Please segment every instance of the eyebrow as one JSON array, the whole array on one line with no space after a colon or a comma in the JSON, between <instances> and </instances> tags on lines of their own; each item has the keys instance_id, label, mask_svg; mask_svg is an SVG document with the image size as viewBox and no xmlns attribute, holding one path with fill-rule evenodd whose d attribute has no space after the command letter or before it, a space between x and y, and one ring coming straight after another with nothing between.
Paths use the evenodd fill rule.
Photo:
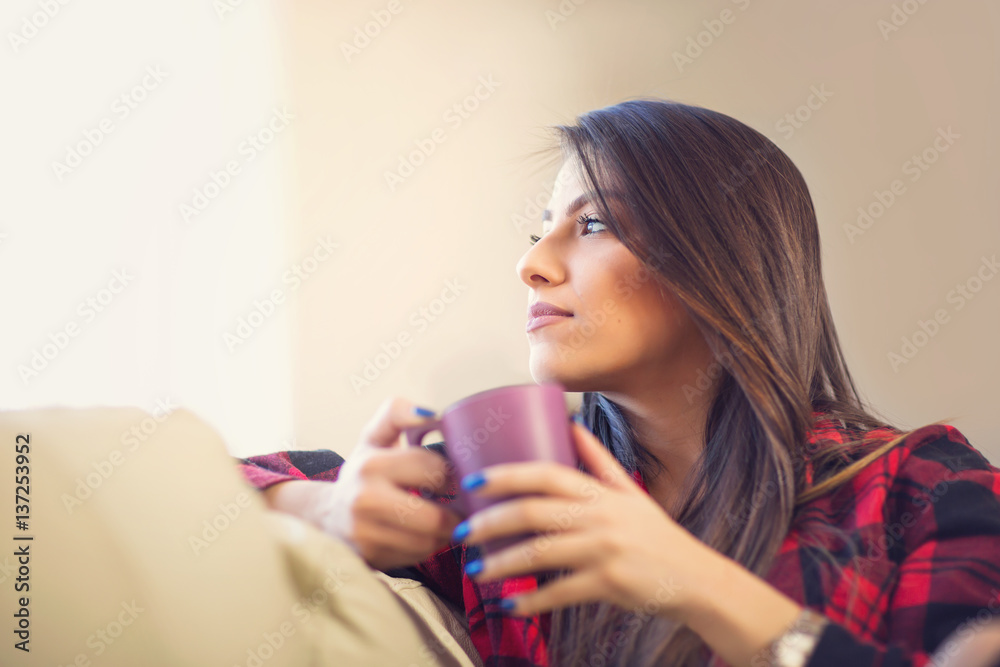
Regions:
<instances>
[{"instance_id":1,"label":"eyebrow","mask_svg":"<svg viewBox=\"0 0 1000 667\"><path fill-rule=\"evenodd\" d=\"M574 211L581 207L585 204L597 200L597 192L585 192L570 202L565 211L564 216L568 216ZM606 198L624 199L623 195L615 191L609 191L604 193ZM542 211L542 222L544 222L552 220L552 212L548 208Z\"/></svg>"}]
</instances>

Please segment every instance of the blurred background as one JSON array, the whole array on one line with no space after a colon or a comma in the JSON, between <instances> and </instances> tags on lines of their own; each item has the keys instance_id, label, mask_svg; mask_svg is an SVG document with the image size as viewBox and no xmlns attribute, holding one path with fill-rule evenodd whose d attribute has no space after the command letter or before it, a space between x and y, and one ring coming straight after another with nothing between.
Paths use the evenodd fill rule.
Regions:
<instances>
[{"instance_id":1,"label":"blurred background","mask_svg":"<svg viewBox=\"0 0 1000 667\"><path fill-rule=\"evenodd\" d=\"M523 0L484 2L198 0L171 2L7 0L0 16L6 37L0 64L5 95L0 226L0 302L5 318L0 366L0 404L5 409L44 405L136 405L157 414L176 406L189 407L219 429L233 455L325 447L349 455L361 429L387 395L400 395L437 410L473 391L531 381L524 328L528 291L513 269L540 222L558 164L532 156L548 144L545 127L632 97L657 96L710 108L738 118L774 140L797 164L811 187L821 229L825 281L850 367L873 408L904 427L947 418L995 463L1000 462L999 355L995 343L1000 325L1000 210L995 119L1000 111L1000 5L983 0L838 2Z\"/></svg>"}]
</instances>

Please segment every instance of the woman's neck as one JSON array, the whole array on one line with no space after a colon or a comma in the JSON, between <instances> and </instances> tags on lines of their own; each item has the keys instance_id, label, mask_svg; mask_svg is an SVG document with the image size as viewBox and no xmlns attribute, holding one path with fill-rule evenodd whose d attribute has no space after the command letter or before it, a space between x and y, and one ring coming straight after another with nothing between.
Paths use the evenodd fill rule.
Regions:
<instances>
[{"instance_id":1,"label":"woman's neck","mask_svg":"<svg viewBox=\"0 0 1000 667\"><path fill-rule=\"evenodd\" d=\"M601 392L619 406L634 430L640 444L653 455L662 466L662 470L649 479L644 479L651 496L669 512L678 498L685 480L696 464L704 448L704 436L708 407L708 392L704 392L695 400L689 400L690 392L677 391L653 397L647 397Z\"/></svg>"}]
</instances>

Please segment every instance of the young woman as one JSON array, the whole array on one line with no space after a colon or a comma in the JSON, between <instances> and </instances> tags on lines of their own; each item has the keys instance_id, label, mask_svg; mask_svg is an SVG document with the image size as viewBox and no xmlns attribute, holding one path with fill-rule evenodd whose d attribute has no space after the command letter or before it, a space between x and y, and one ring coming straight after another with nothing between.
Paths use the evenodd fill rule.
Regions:
<instances>
[{"instance_id":1,"label":"young woman","mask_svg":"<svg viewBox=\"0 0 1000 667\"><path fill-rule=\"evenodd\" d=\"M446 503L455 491L446 461L428 449L394 447L402 428L419 422L424 412L403 398L386 401L346 463L333 452L286 452L244 460L244 471L275 507L302 515L353 545L373 567L418 578L466 613L474 645L487 665L911 665L923 665L948 634L975 630L1000 610L1000 473L952 426L937 423L904 433L875 417L863 406L843 359L822 278L817 221L805 180L789 158L766 137L722 113L663 100L633 100L587 113L571 126L558 126L563 164L542 227L516 269L529 294L530 371L536 381L558 381L584 399L573 437L585 471L540 462L493 466L461 484L488 495L530 494L486 509L459 525ZM537 530L542 536L481 560L477 545L490 538ZM440 494L436 502L415 495L418 485Z\"/></svg>"}]
</instances>

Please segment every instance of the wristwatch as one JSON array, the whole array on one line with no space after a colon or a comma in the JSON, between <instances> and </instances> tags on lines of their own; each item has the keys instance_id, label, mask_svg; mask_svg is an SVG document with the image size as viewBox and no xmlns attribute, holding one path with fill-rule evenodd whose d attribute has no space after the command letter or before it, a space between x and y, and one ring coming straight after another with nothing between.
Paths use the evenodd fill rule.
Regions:
<instances>
[{"instance_id":1,"label":"wristwatch","mask_svg":"<svg viewBox=\"0 0 1000 667\"><path fill-rule=\"evenodd\" d=\"M767 652L769 667L803 667L807 664L828 620L825 616L817 613L804 606L801 613L785 632L771 643Z\"/></svg>"}]
</instances>

